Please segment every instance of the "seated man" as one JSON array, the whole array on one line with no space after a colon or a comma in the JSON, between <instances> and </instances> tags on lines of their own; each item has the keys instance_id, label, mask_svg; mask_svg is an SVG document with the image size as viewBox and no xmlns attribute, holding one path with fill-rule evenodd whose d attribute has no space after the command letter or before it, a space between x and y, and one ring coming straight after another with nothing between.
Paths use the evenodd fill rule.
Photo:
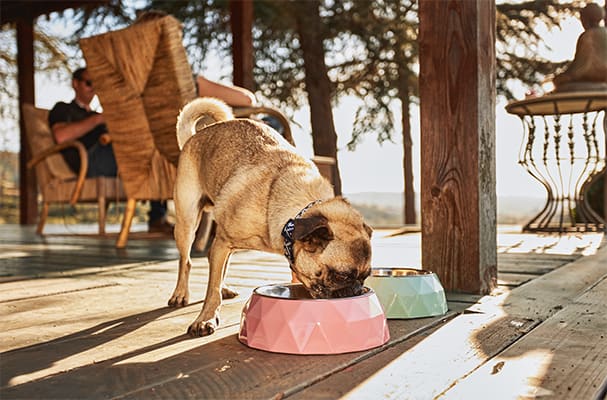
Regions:
<instances>
[{"instance_id":1,"label":"seated man","mask_svg":"<svg viewBox=\"0 0 607 400\"><path fill-rule=\"evenodd\" d=\"M590 90L607 89L607 29L599 24L604 17L605 13L600 6L594 3L590 3L580 11L580 16L582 24L585 30L578 39L574 59L564 72L556 76L553 80L555 87L555 91Z\"/></svg>"},{"instance_id":2,"label":"seated man","mask_svg":"<svg viewBox=\"0 0 607 400\"><path fill-rule=\"evenodd\" d=\"M95 95L95 93L90 76L86 68L80 68L72 73L72 86L75 92L75 98L71 103L59 102L53 107L49 114L49 123L56 143L62 143L71 140L78 140L85 146L88 156L88 164L87 177L106 176L117 176L117 166L111 143L103 144L100 140L107 131L103 115L91 109L90 104ZM150 232L162 232L172 234L173 226L166 221L166 202L151 201L151 208L149 214L148 226ZM76 149L70 147L61 151L66 162L76 174L80 168L80 160Z\"/></svg>"}]
</instances>

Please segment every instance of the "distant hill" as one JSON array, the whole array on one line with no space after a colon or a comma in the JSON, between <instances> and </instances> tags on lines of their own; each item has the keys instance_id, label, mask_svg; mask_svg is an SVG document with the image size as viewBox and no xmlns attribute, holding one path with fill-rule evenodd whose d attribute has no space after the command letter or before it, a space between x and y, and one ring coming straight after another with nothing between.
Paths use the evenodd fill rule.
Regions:
<instances>
[{"instance_id":1,"label":"distant hill","mask_svg":"<svg viewBox=\"0 0 607 400\"><path fill-rule=\"evenodd\" d=\"M362 192L345 194L343 195L364 215L366 220L373 226L390 227L401 226L403 219L403 193L393 192ZM498 224L522 224L526 222L544 207L545 199L535 197L521 196L500 196L497 200L497 220ZM416 203L416 210L418 213L418 224L420 221L419 214L420 210L418 197Z\"/></svg>"},{"instance_id":2,"label":"distant hill","mask_svg":"<svg viewBox=\"0 0 607 400\"><path fill-rule=\"evenodd\" d=\"M536 197L514 196L499 196L497 199L497 216L498 224L523 224L527 222L539 212L540 212L546 203L546 199Z\"/></svg>"}]
</instances>

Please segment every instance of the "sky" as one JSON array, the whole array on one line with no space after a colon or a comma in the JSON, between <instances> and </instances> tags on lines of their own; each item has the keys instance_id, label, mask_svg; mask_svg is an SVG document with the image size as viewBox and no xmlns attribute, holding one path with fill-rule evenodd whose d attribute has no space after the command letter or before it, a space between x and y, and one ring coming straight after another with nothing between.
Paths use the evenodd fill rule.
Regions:
<instances>
[{"instance_id":1,"label":"sky","mask_svg":"<svg viewBox=\"0 0 607 400\"><path fill-rule=\"evenodd\" d=\"M350 140L357 99L347 98L340 102L333 110L336 129L338 136L338 158L342 180L342 189L345 194L364 192L403 192L402 144L400 131L394 133L395 141L378 144L374 134L369 134L354 151L348 151L345 144ZM496 109L496 190L498 196L514 196L545 197L545 191L517 162L523 132L521 123L518 117L509 114L505 112L506 101L498 98ZM543 56L556 61L569 60L573 58L577 37L582 33L583 29L578 19L571 18L564 21L563 29L545 33L547 45L553 49ZM69 79L66 75L65 82L46 82L36 81L36 102L39 107L51 108L56 101L71 101L73 94L70 88ZM294 119L301 127L293 124L294 138L298 148L305 155L312 157L312 146L308 110L304 108L296 112ZM420 161L419 109L414 105L411 112L414 165L414 189L419 193ZM204 72L207 78L230 83L225 77L227 72L211 67L223 64L218 60L211 59L206 63L208 67ZM516 91L517 98L522 99L527 88L519 87ZM401 119L397 114L395 121ZM597 1L600 5L605 2Z\"/></svg>"}]
</instances>

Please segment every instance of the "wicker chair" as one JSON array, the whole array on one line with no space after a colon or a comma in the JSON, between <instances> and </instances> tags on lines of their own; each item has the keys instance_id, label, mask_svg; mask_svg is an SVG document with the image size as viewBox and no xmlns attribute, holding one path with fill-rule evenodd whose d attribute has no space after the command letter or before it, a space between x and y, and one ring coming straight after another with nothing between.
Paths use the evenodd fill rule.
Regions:
<instances>
[{"instance_id":1,"label":"wicker chair","mask_svg":"<svg viewBox=\"0 0 607 400\"><path fill-rule=\"evenodd\" d=\"M182 24L171 15L135 24L127 28L79 40L87 64L87 68L94 82L97 93L102 104L122 180L129 200L123 222L123 228L115 246L125 247L136 200L161 200L172 199L175 170L179 156L175 127L178 114L182 107L197 96L193 76L182 41ZM283 136L293 144L289 122L281 112L271 107L260 106L233 109L236 117L247 117L258 114L273 115L283 126ZM210 231L211 218L205 215L199 231ZM320 160L319 164L326 165L326 160ZM204 247L199 241L197 248Z\"/></svg>"},{"instance_id":2,"label":"wicker chair","mask_svg":"<svg viewBox=\"0 0 607 400\"><path fill-rule=\"evenodd\" d=\"M36 232L42 234L47 218L50 203L68 203L73 205L79 202L96 202L98 206L98 224L99 234L105 234L106 210L109 201L118 201L126 199L119 178L107 177L85 178L88 165L88 157L84 147L79 141L70 141L55 145L48 122L48 110L36 108L32 104L24 103L22 109L25 120L26 137L32 156L27 165L28 168L35 168L36 176L42 199L42 205ZM77 175L68 166L59 151L66 147L73 147L78 150L81 160L81 169Z\"/></svg>"},{"instance_id":3,"label":"wicker chair","mask_svg":"<svg viewBox=\"0 0 607 400\"><path fill-rule=\"evenodd\" d=\"M121 248L126 246L136 204L140 200L172 200L177 158L179 153L175 137L176 118L181 107L189 100L195 98L195 91L187 62L180 55L186 56L180 40L175 46L168 38L176 35L180 37L181 28L175 19L154 21L80 40L80 45L87 63L87 68L95 84L96 91L104 110L104 115L113 146L119 172L128 199L120 233L115 246Z\"/></svg>"}]
</instances>

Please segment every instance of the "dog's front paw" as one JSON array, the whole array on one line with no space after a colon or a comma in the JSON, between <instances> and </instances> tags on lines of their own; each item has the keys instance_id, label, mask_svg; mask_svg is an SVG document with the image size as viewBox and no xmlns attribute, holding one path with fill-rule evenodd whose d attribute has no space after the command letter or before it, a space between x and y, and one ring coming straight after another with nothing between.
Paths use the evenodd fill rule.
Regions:
<instances>
[{"instance_id":1,"label":"dog's front paw","mask_svg":"<svg viewBox=\"0 0 607 400\"><path fill-rule=\"evenodd\" d=\"M187 292L184 293L175 291L177 292L174 292L170 299L169 298L168 305L171 307L182 307L188 305L189 301L189 296Z\"/></svg>"},{"instance_id":2,"label":"dog's front paw","mask_svg":"<svg viewBox=\"0 0 607 400\"><path fill-rule=\"evenodd\" d=\"M210 335L214 333L219 326L219 317L215 317L214 319L206 321L196 319L189 327L188 330L188 334L193 337L201 337Z\"/></svg>"}]
</instances>

